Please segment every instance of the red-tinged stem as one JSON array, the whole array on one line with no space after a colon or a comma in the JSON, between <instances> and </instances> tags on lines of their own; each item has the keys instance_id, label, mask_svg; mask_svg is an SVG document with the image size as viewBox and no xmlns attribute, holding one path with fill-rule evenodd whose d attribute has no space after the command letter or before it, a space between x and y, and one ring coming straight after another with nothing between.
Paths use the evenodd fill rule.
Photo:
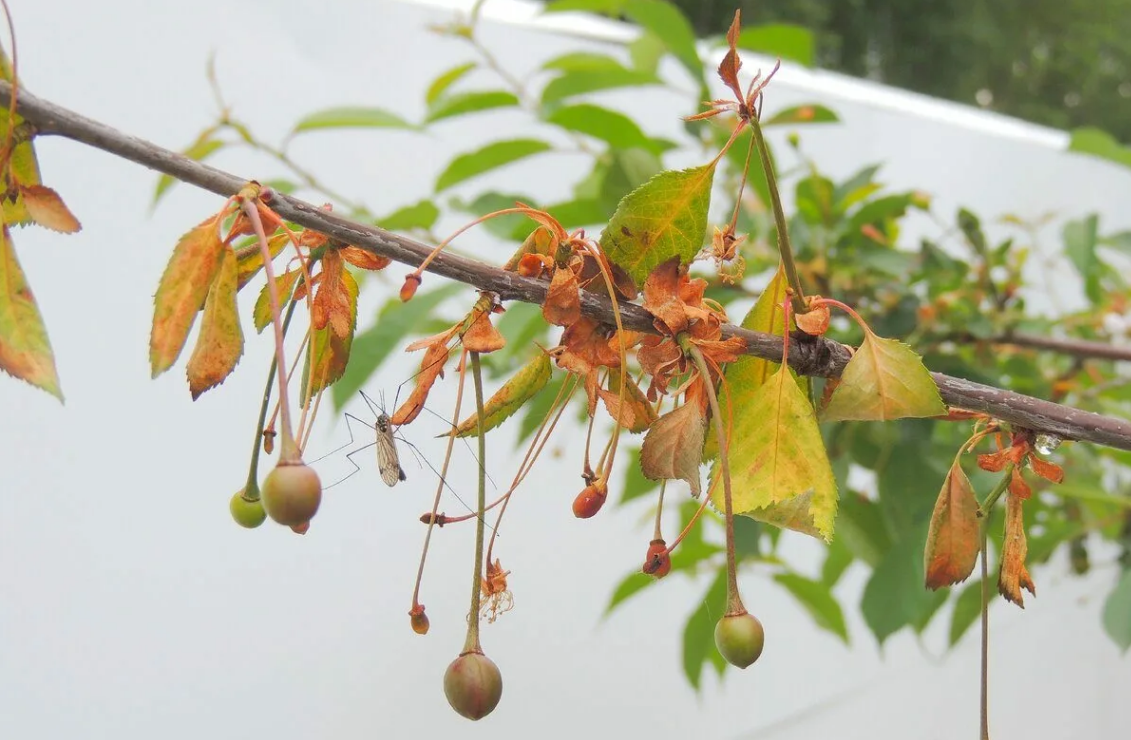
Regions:
<instances>
[{"instance_id":1,"label":"red-tinged stem","mask_svg":"<svg viewBox=\"0 0 1131 740\"><path fill-rule=\"evenodd\" d=\"M284 333L282 323L280 301L268 241L254 200L243 199L242 207L253 227L259 242L264 264L269 302L271 310L275 344L275 358L278 368L279 401L282 431L282 442L280 454L280 463L302 462L292 432L287 389L288 378L284 376L283 370L286 366L284 347Z\"/></svg>"},{"instance_id":2,"label":"red-tinged stem","mask_svg":"<svg viewBox=\"0 0 1131 740\"><path fill-rule=\"evenodd\" d=\"M692 358L702 378L713 417L719 448L719 461L723 478L727 574L727 616L734 616L747 613L738 591L737 577L732 496L728 454L729 443L724 428L721 411L710 377L709 370L701 352L685 335L679 335L678 340L685 353Z\"/></svg>"},{"instance_id":3,"label":"red-tinged stem","mask_svg":"<svg viewBox=\"0 0 1131 740\"><path fill-rule=\"evenodd\" d=\"M437 519L437 515L456 436L454 432L449 435L447 447L439 476L440 480L435 495L430 518L425 537L412 598L412 609L415 610L419 603L419 595L430 541ZM452 422L453 430L458 427L460 416L466 373L460 371ZM459 368L463 366L468 351L464 350L460 359ZM484 508L481 501L480 508Z\"/></svg>"},{"instance_id":4,"label":"red-tinged stem","mask_svg":"<svg viewBox=\"0 0 1131 740\"><path fill-rule=\"evenodd\" d=\"M866 334L873 334L872 330L865 320L851 307L841 301L831 298L821 298L814 301L813 308L822 305L828 305L839 309L849 314L856 322Z\"/></svg>"},{"instance_id":5,"label":"red-tinged stem","mask_svg":"<svg viewBox=\"0 0 1131 740\"><path fill-rule=\"evenodd\" d=\"M981 740L989 740L988 715L989 627L988 611L990 598L988 575L988 560L987 534L988 520L982 523L982 532L980 549L981 569L981 616L980 685L980 731Z\"/></svg>"},{"instance_id":6,"label":"red-tinged stem","mask_svg":"<svg viewBox=\"0 0 1131 740\"><path fill-rule=\"evenodd\" d=\"M278 367L277 358L273 357L270 366L259 414L247 480L244 491L244 498L250 500L259 499L258 476L258 466L259 456L262 445L262 436L270 403L271 389ZM296 304L292 302L288 308L283 324L283 330L285 335L292 318ZM248 492L255 491L255 496L249 496Z\"/></svg>"}]
</instances>

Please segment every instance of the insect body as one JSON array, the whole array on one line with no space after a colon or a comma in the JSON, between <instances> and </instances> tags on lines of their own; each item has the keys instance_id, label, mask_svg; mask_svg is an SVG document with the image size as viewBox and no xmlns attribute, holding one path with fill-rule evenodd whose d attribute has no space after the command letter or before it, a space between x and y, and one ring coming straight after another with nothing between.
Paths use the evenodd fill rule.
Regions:
<instances>
[{"instance_id":1,"label":"insect body","mask_svg":"<svg viewBox=\"0 0 1131 740\"><path fill-rule=\"evenodd\" d=\"M406 479L406 475L400 465L392 429L388 415L382 412L377 418L375 425L376 435L376 445L378 466L383 482L391 487Z\"/></svg>"}]
</instances>

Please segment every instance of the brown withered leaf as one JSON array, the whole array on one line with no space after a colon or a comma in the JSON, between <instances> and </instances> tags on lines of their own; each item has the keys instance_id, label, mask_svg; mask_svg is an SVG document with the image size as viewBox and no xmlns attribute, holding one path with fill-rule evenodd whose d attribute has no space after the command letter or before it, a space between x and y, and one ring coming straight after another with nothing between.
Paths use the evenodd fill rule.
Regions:
<instances>
[{"instance_id":1,"label":"brown withered leaf","mask_svg":"<svg viewBox=\"0 0 1131 740\"><path fill-rule=\"evenodd\" d=\"M1020 466L1015 466L1012 470L1008 489L1011 495L1023 500L1031 497L1032 490L1028 483L1024 480Z\"/></svg>"},{"instance_id":2,"label":"brown withered leaf","mask_svg":"<svg viewBox=\"0 0 1131 740\"><path fill-rule=\"evenodd\" d=\"M222 383L235 368L243 352L244 341L237 308L237 261L233 249L226 247L219 272L209 291L203 308L200 332L186 368L191 397L195 400L206 391Z\"/></svg>"},{"instance_id":3,"label":"brown withered leaf","mask_svg":"<svg viewBox=\"0 0 1131 740\"><path fill-rule=\"evenodd\" d=\"M1022 512L1023 500L1010 494L1007 498L1007 508L1005 524L1005 533L998 587L1002 596L1024 609L1022 587L1035 596L1035 586L1026 568L1027 544Z\"/></svg>"},{"instance_id":4,"label":"brown withered leaf","mask_svg":"<svg viewBox=\"0 0 1131 740\"><path fill-rule=\"evenodd\" d=\"M553 264L552 258L536 254L524 254L518 259L517 266L515 271L522 276L532 278L537 278L541 276L544 271L550 268Z\"/></svg>"},{"instance_id":5,"label":"brown withered leaf","mask_svg":"<svg viewBox=\"0 0 1131 740\"><path fill-rule=\"evenodd\" d=\"M656 317L657 329L673 336L687 329L689 322L686 306L680 295L679 257L674 257L657 266L647 277L644 284L644 307Z\"/></svg>"},{"instance_id":6,"label":"brown withered leaf","mask_svg":"<svg viewBox=\"0 0 1131 740\"><path fill-rule=\"evenodd\" d=\"M626 380L624 405L631 411L633 423L625 423L624 427L631 433L637 433L645 431L657 418L656 411L647 399L634 379L629 376ZM609 372L606 384L608 393L611 393L614 399L619 396L620 379L621 375L619 367L612 367ZM610 408L610 415L614 416Z\"/></svg>"},{"instance_id":7,"label":"brown withered leaf","mask_svg":"<svg viewBox=\"0 0 1131 740\"><path fill-rule=\"evenodd\" d=\"M391 262L390 258L375 254L354 246L347 246L337 251L345 261L359 268L367 270L378 271L383 269L388 266Z\"/></svg>"},{"instance_id":8,"label":"brown withered leaf","mask_svg":"<svg viewBox=\"0 0 1131 740\"><path fill-rule=\"evenodd\" d=\"M19 190L25 207L30 218L41 226L63 233L74 233L81 229L80 223L63 201L56 191L43 185L35 184L33 185L20 185Z\"/></svg>"},{"instance_id":9,"label":"brown withered leaf","mask_svg":"<svg viewBox=\"0 0 1131 740\"><path fill-rule=\"evenodd\" d=\"M925 581L928 588L934 589L959 583L968 578L976 563L980 547L978 506L972 486L961 466L956 459L946 476L936 502L930 522L924 555Z\"/></svg>"},{"instance_id":10,"label":"brown withered leaf","mask_svg":"<svg viewBox=\"0 0 1131 740\"><path fill-rule=\"evenodd\" d=\"M1058 465L1043 460L1031 454L1028 459L1030 465L1033 471L1039 476L1053 483L1059 483L1063 482L1065 473L1063 468Z\"/></svg>"},{"instance_id":11,"label":"brown withered leaf","mask_svg":"<svg viewBox=\"0 0 1131 740\"><path fill-rule=\"evenodd\" d=\"M729 49L720 64L718 70L719 77L724 83L736 96L740 101L744 97L738 78L738 73L742 65L736 46L741 26L740 17L741 12L738 8L726 36Z\"/></svg>"},{"instance_id":12,"label":"brown withered leaf","mask_svg":"<svg viewBox=\"0 0 1131 740\"><path fill-rule=\"evenodd\" d=\"M431 341L421 363L419 372L416 377L416 384L410 396L393 415L390 420L391 425L398 426L409 423L417 417L423 408L430 390L437 379L442 376L445 364L451 354L447 343L454 332L449 331L430 338ZM410 345L408 350L415 349L414 345Z\"/></svg>"},{"instance_id":13,"label":"brown withered leaf","mask_svg":"<svg viewBox=\"0 0 1131 740\"><path fill-rule=\"evenodd\" d=\"M560 326L568 326L576 322L580 317L581 312L578 280L576 274L570 268L556 267L542 307L543 318L549 323Z\"/></svg>"},{"instance_id":14,"label":"brown withered leaf","mask_svg":"<svg viewBox=\"0 0 1131 740\"><path fill-rule=\"evenodd\" d=\"M358 288L357 282L348 270L343 270L339 278L347 302L344 317L347 324L347 331L342 335L336 334L333 329L335 319L331 320L327 326L319 330L312 329L302 381L302 401L304 405L317 393L339 380L343 375L348 364L356 323ZM307 394L308 383L310 393Z\"/></svg>"},{"instance_id":15,"label":"brown withered leaf","mask_svg":"<svg viewBox=\"0 0 1131 740\"><path fill-rule=\"evenodd\" d=\"M343 277L345 270L343 259L337 250L330 249L325 252L321 262L322 266L321 278L318 290L313 299L311 311L312 329L319 330L329 326L335 337L343 338L350 332L350 301Z\"/></svg>"},{"instance_id":16,"label":"brown withered leaf","mask_svg":"<svg viewBox=\"0 0 1131 740\"><path fill-rule=\"evenodd\" d=\"M489 313L477 309L473 311L475 315L461 335L463 346L470 351L482 353L488 353L496 351L505 346L506 340L490 321Z\"/></svg>"},{"instance_id":17,"label":"brown withered leaf","mask_svg":"<svg viewBox=\"0 0 1131 740\"><path fill-rule=\"evenodd\" d=\"M698 404L685 403L660 417L650 426L644 438L641 450L641 468L645 477L652 480L681 479L689 483L693 495L698 497L701 490L699 469L707 422L706 416Z\"/></svg>"},{"instance_id":18,"label":"brown withered leaf","mask_svg":"<svg viewBox=\"0 0 1131 740\"><path fill-rule=\"evenodd\" d=\"M817 336L822 336L828 329L831 319L831 312L828 305L823 304L805 313L796 314L794 318L797 326L800 330L810 335Z\"/></svg>"}]
</instances>

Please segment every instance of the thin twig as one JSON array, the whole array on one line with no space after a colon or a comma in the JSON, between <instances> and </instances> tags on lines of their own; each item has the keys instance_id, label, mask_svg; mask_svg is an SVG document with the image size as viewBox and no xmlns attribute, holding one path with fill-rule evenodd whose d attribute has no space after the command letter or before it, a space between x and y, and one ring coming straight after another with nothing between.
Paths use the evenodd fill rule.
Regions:
<instances>
[{"instance_id":1,"label":"thin twig","mask_svg":"<svg viewBox=\"0 0 1131 740\"><path fill-rule=\"evenodd\" d=\"M1011 424L1073 440L1085 441L1131 451L1131 422L1089 412L959 378L933 373L943 399L948 405L984 413ZM42 135L59 135L108 152L226 197L236 194L247 181L92 120L21 90L17 110ZM414 240L376 227L357 223L298 199L275 193L271 206L281 217L363 249L408 265L418 265L432 249ZM428 271L496 293L502 299L542 303L549 283L508 272L447 252L437 257ZM790 344L789 365L800 375L838 377L850 358L850 349L825 338L798 338ZM783 341L779 336L754 332L729 324L722 327L723 338L734 336L744 339L747 354L776 361L781 357ZM582 314L612 325L614 309L607 297L590 291L582 291L581 304ZM641 306L625 303L620 306L624 328L655 334L652 315ZM10 103L11 84L0 80L0 105Z\"/></svg>"}]
</instances>

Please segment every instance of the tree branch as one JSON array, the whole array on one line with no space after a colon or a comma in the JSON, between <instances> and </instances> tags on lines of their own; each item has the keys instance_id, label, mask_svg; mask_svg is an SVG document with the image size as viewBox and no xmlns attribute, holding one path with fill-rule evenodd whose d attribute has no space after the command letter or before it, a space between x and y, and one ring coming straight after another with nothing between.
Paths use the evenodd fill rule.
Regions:
<instances>
[{"instance_id":1,"label":"tree branch","mask_svg":"<svg viewBox=\"0 0 1131 740\"><path fill-rule=\"evenodd\" d=\"M1131 362L1131 347L1122 347L1102 342L1067 338L1063 339L1018 332L988 340L995 344L1004 344L1046 350L1075 357L1081 359L1101 359L1126 362ZM966 336L963 341L976 342L981 341L974 337Z\"/></svg>"},{"instance_id":2,"label":"tree branch","mask_svg":"<svg viewBox=\"0 0 1131 740\"><path fill-rule=\"evenodd\" d=\"M38 135L57 135L95 147L225 197L235 194L248 181L129 135L20 90L17 111L31 124ZM1131 422L1078 409L938 373L932 374L947 405L989 414L1000 420L1067 439L1091 442L1131 451ZM329 236L405 264L418 266L432 249L426 245L373 226L357 223L298 199L275 193L271 205L281 217ZM458 255L442 252L431 264L427 271L499 294L501 299L542 303L549 283L519 276ZM789 363L799 374L832 377L840 375L851 356L848 347L827 339L796 334L790 344ZM723 337L738 336L746 342L748 354L775 361L782 353L781 337L754 332L732 325L723 326ZM613 320L612 305L606 296L583 291L582 313L610 324ZM653 316L638 304L621 305L624 327L654 334ZM0 105L9 105L11 84L0 80Z\"/></svg>"}]
</instances>

